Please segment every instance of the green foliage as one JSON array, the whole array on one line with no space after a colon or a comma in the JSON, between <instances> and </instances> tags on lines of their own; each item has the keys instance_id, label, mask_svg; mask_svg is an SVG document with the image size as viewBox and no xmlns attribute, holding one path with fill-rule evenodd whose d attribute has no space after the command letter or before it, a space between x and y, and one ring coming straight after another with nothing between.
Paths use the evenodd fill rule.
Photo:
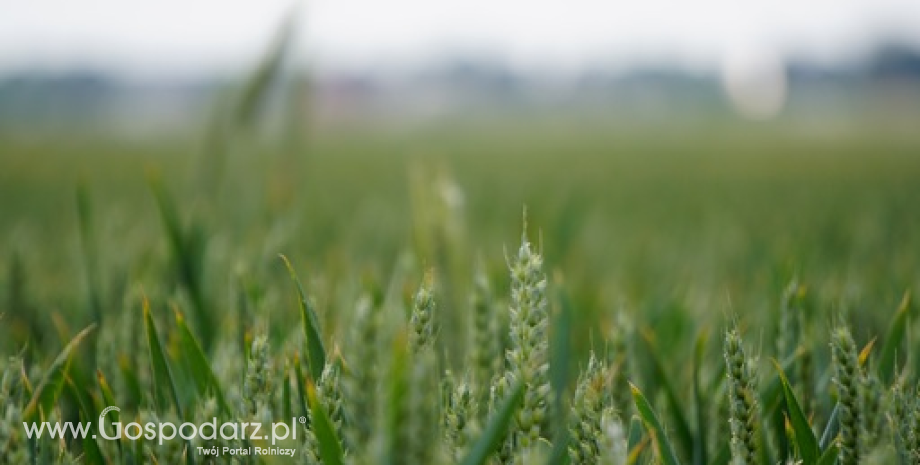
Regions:
<instances>
[{"instance_id":1,"label":"green foliage","mask_svg":"<svg viewBox=\"0 0 920 465\"><path fill-rule=\"evenodd\" d=\"M839 420L840 424L840 437L839 441L840 453L839 462L843 465L858 465L863 455L862 451L864 411L862 393L864 381L859 366L856 345L847 327L838 327L833 332L831 345L833 354L834 368L834 381L838 391L840 410Z\"/></svg>"},{"instance_id":2,"label":"green foliage","mask_svg":"<svg viewBox=\"0 0 920 465\"><path fill-rule=\"evenodd\" d=\"M792 426L798 451L802 459L803 465L812 465L817 463L820 452L817 439L795 396L789 382L778 363L774 362L776 368L781 380L787 413L787 417Z\"/></svg>"},{"instance_id":3,"label":"green foliage","mask_svg":"<svg viewBox=\"0 0 920 465\"><path fill-rule=\"evenodd\" d=\"M312 421L312 431L314 431L317 438L321 462L330 465L343 465L343 453L340 440L325 408L316 395L316 391L314 386L308 385L307 397L311 409Z\"/></svg>"},{"instance_id":4,"label":"green foliage","mask_svg":"<svg viewBox=\"0 0 920 465\"><path fill-rule=\"evenodd\" d=\"M755 371L751 361L747 358L743 346L742 339L735 328L726 332L724 345L725 361L727 367L729 388L730 404L731 443L732 455L735 461L744 465L755 465L759 463L761 444L759 443L761 435L760 413L756 390Z\"/></svg>"},{"instance_id":5,"label":"green foliage","mask_svg":"<svg viewBox=\"0 0 920 465\"><path fill-rule=\"evenodd\" d=\"M6 462L28 460L55 462L210 461L196 454L195 447L225 444L219 441L160 443L127 440L27 441L20 419L89 419L106 405L124 406L120 419L220 420L272 421L301 413L305 418L297 445L304 463L518 463L529 460L558 464L730 463L770 463L771 458L808 464L882 463L894 456L903 463L913 463L920 452L916 373L908 293L892 315L878 318L856 313L823 338L815 322L816 307L797 280L762 305L776 309L778 341L766 348L783 366L769 372L747 353L740 333L734 328L726 333L721 361L705 336L724 321L666 300L635 304L643 311L601 310L591 296L592 277L574 273L584 281L546 279L543 256L525 235L501 280L488 275L500 261L486 255L465 276L401 259L390 277L373 270L356 279L340 262L322 265L305 258L312 280L301 282L287 258L282 256L295 289L296 309L282 305L288 292L268 267L231 273L243 284L229 301L216 296L203 244L180 225L179 206L158 190L171 261L181 266L166 284L155 280L170 268L166 260L143 278L158 303L173 301L175 320L156 314L145 297L142 318L136 315L136 294L101 269L113 265L93 243L87 196L81 189L77 208L83 247L83 272L97 276L83 281L93 303L76 307L103 320L95 340L84 329L51 361L54 343L38 338L41 319L15 309L31 308L24 261L15 257L11 266L10 310L0 323L18 336L11 341L36 340L5 366L0 394L4 402L0 455ZM205 315L188 323L178 308L181 303ZM66 319L50 313L56 334L68 335ZM858 335L868 341L861 351L848 327L864 320ZM89 340L96 344L94 361L79 352ZM464 306L444 296L461 294L464 288L470 297ZM89 368L96 372L97 385L81 386ZM647 394L628 388L627 378L647 386ZM120 299L128 311L105 309ZM637 293L658 299L660 288ZM227 312L220 314L209 302L226 304ZM585 333L582 321L599 316ZM250 446L248 441L228 441L227 445ZM258 255L270 261L275 249ZM872 333L881 334L876 352ZM466 318L444 315L466 311ZM451 250L454 257L469 250Z\"/></svg>"},{"instance_id":6,"label":"green foliage","mask_svg":"<svg viewBox=\"0 0 920 465\"><path fill-rule=\"evenodd\" d=\"M63 388L75 349L88 334L93 330L95 326L90 326L79 333L67 344L51 365L45 372L40 383L33 393L31 399L20 414L25 421L35 421L40 418L46 418L51 415L51 410ZM5 373L3 385L12 385L13 373Z\"/></svg>"},{"instance_id":7,"label":"green foliage","mask_svg":"<svg viewBox=\"0 0 920 465\"><path fill-rule=\"evenodd\" d=\"M507 435L514 418L514 412L521 407L525 392L524 384L519 384L510 389L507 396L493 414L482 434L474 444L471 450L461 463L463 465L483 465L500 445L503 439Z\"/></svg>"},{"instance_id":8,"label":"green foliage","mask_svg":"<svg viewBox=\"0 0 920 465\"><path fill-rule=\"evenodd\" d=\"M322 338L321 332L315 310L308 299L300 281L289 260L284 255L280 255L296 287L306 345L305 350L308 360L308 365L312 379L318 379L323 371L326 361L326 353Z\"/></svg>"},{"instance_id":9,"label":"green foliage","mask_svg":"<svg viewBox=\"0 0 920 465\"><path fill-rule=\"evenodd\" d=\"M667 436L664 428L656 413L645 396L639 389L631 385L632 394L635 402L637 411L650 434L651 439L654 444L659 460L666 465L679 465L680 463L672 446Z\"/></svg>"},{"instance_id":10,"label":"green foliage","mask_svg":"<svg viewBox=\"0 0 920 465\"><path fill-rule=\"evenodd\" d=\"M597 117L570 127L570 115L436 123L403 133L360 126L311 132L308 170L289 162L306 158L253 138L259 113L268 112L294 26L287 25L261 66L214 118L201 163L206 178L184 189L174 184L189 170L183 139L136 143L100 138L69 145L50 138L0 137L0 253L5 261L0 286L0 463L223 463L197 454L196 447L259 445L257 440L148 441L26 439L22 421L90 421L104 406L121 406L108 420L277 421L302 415L295 446L298 462L314 464L629 464L920 463L919 342L909 297L920 275L919 238L917 136L872 123L821 142L777 126L703 120L690 127L664 122L647 127ZM525 233L514 253L501 260L521 204L526 202L545 233L535 245ZM726 325L726 305L737 315L721 346L709 339ZM441 154L442 169L431 170L415 152ZM143 188L144 165L156 166L149 190ZM237 464L272 463L271 458L235 457ZM75 191L75 164L90 167ZM69 327L96 328L70 338ZM170 319L160 308L187 309ZM831 331L821 323L842 312ZM281 250L287 274L276 264ZM779 360L775 370L759 360Z\"/></svg>"}]
</instances>

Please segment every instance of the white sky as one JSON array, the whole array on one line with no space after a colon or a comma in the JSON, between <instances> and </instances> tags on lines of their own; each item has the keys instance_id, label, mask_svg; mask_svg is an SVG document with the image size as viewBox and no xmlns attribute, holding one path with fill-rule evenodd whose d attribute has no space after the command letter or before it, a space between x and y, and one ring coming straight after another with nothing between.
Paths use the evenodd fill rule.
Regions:
<instances>
[{"instance_id":1,"label":"white sky","mask_svg":"<svg viewBox=\"0 0 920 465\"><path fill-rule=\"evenodd\" d=\"M574 70L600 61L616 67L649 60L669 60L693 69L706 69L717 64L722 56L739 47L769 48L781 54L800 54L824 61L846 60L862 53L877 39L902 38L920 45L920 0L455 0L314 0L300 4L301 28L300 50L305 58L322 69L365 68L395 63L410 63L460 52L482 53L520 68L538 67L553 70ZM89 66L112 68L137 76L183 75L210 72L233 72L252 63L270 39L281 18L298 3L287 0L238 1L222 0L0 0L0 74L21 69L65 70Z\"/></svg>"}]
</instances>

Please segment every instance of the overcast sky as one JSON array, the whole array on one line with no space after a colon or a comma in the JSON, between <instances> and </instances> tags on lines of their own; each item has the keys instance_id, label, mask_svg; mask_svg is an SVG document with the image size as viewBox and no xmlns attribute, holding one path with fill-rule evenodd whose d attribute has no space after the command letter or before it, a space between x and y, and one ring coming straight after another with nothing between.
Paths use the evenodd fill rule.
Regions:
<instances>
[{"instance_id":1,"label":"overcast sky","mask_svg":"<svg viewBox=\"0 0 920 465\"><path fill-rule=\"evenodd\" d=\"M880 39L898 39L920 44L920 0L627 0L314 0L298 5L302 28L298 44L299 54L319 69L366 68L390 64L407 64L445 56L482 53L514 67L572 71L600 62L612 66L627 66L637 62L666 61L697 70L719 66L721 58L739 49L765 49L782 56L803 55L822 61L841 61L861 55ZM279 0L243 1L215 0L0 0L0 74L25 69L64 70L90 67L111 69L137 76L192 75L215 72L231 73L252 63L265 46L282 17L298 3Z\"/></svg>"}]
</instances>

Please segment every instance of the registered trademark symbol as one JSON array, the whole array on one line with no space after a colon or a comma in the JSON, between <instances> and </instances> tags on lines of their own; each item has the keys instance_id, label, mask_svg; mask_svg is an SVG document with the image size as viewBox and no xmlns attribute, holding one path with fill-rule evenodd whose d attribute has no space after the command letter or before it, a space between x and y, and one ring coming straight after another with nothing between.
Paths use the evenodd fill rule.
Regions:
<instances>
[{"instance_id":1,"label":"registered trademark symbol","mask_svg":"<svg viewBox=\"0 0 920 465\"><path fill-rule=\"evenodd\" d=\"M299 417L299 423L304 424L306 424L307 420L308 419L304 416L300 416L302 417Z\"/></svg>"}]
</instances>

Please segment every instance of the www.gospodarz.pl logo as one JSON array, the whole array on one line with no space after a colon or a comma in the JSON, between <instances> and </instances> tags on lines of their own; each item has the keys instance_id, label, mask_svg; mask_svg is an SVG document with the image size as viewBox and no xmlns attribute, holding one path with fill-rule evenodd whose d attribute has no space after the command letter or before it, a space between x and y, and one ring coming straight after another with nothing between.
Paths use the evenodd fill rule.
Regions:
<instances>
[{"instance_id":1,"label":"www.gospodarz.pl logo","mask_svg":"<svg viewBox=\"0 0 920 465\"><path fill-rule=\"evenodd\" d=\"M102 410L98 419L98 434L92 432L92 424L80 422L53 423L49 422L31 423L23 423L28 438L41 438L46 431L51 438L62 438L68 436L82 439L90 436L94 439L118 440L122 439L156 441L161 445L166 441L180 439L189 441L195 439L213 441L219 438L226 441L249 441L253 443L268 441L274 447L278 441L297 440L298 423L302 425L307 421L305 417L292 417L290 423L276 422L264 428L261 422L218 422L215 416L211 421L200 423L185 422L178 425L171 422L107 422L106 417L111 412L121 412L119 407L109 406ZM251 446L249 447L197 448L200 455L294 455L296 449L288 449Z\"/></svg>"}]
</instances>

